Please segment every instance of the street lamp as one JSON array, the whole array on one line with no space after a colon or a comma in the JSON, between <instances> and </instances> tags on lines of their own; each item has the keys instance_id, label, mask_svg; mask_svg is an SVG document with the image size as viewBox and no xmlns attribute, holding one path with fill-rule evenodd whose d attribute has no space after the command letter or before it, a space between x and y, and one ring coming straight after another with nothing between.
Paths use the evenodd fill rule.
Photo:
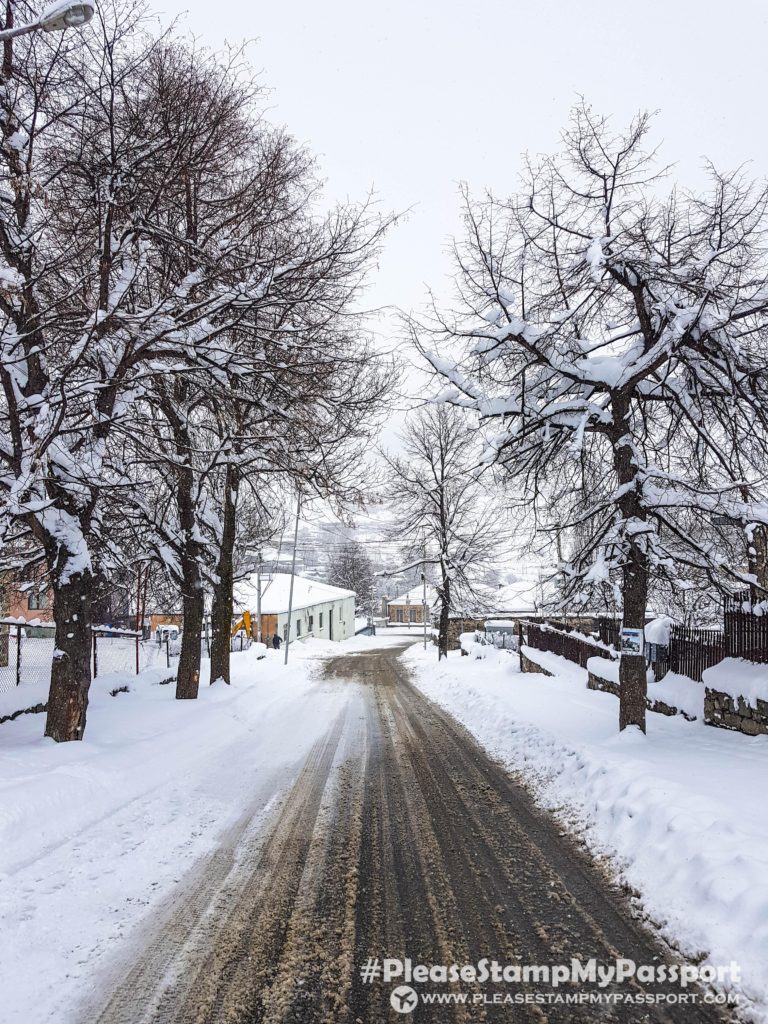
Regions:
<instances>
[{"instance_id":1,"label":"street lamp","mask_svg":"<svg viewBox=\"0 0 768 1024\"><path fill-rule=\"evenodd\" d=\"M37 31L43 31L47 33L63 31L68 28L79 28L91 20L95 12L95 0L58 0L54 3L49 5L35 22L0 31L0 42Z\"/></svg>"}]
</instances>

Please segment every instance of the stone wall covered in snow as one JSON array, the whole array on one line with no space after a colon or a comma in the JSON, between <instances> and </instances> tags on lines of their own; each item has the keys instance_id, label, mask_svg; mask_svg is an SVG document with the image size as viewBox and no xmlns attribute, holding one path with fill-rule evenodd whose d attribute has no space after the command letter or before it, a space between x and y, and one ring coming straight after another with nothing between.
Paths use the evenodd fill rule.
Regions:
<instances>
[{"instance_id":1,"label":"stone wall covered in snow","mask_svg":"<svg viewBox=\"0 0 768 1024\"><path fill-rule=\"evenodd\" d=\"M768 702L759 699L757 707L753 707L745 701L743 697L734 698L727 694L708 688L705 693L704 712L706 724L739 731L748 735L768 734Z\"/></svg>"},{"instance_id":2,"label":"stone wall covered in snow","mask_svg":"<svg viewBox=\"0 0 768 1024\"><path fill-rule=\"evenodd\" d=\"M705 671L703 677L705 688L704 717L707 724L738 731L751 736L768 733L768 665L749 662L739 658L726 658L719 664Z\"/></svg>"}]
</instances>

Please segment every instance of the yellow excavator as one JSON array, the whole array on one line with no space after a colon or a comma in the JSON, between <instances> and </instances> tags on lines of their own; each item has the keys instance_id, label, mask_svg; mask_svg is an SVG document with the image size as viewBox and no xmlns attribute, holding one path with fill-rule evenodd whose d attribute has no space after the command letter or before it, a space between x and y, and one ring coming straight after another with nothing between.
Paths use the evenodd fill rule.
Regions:
<instances>
[{"instance_id":1,"label":"yellow excavator","mask_svg":"<svg viewBox=\"0 0 768 1024\"><path fill-rule=\"evenodd\" d=\"M251 630L251 616L249 611L244 611L241 618L235 623L231 630L231 636L236 636L239 631L244 629L249 639L252 635Z\"/></svg>"}]
</instances>

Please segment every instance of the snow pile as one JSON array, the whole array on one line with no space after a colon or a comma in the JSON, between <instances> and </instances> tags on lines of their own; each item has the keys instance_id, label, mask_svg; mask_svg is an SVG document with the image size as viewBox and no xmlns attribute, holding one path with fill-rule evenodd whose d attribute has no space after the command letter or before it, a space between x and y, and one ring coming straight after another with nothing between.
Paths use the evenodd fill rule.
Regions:
<instances>
[{"instance_id":1,"label":"snow pile","mask_svg":"<svg viewBox=\"0 0 768 1024\"><path fill-rule=\"evenodd\" d=\"M476 659L496 661L510 656L499 650L493 643L480 638L479 634L475 632L468 632L460 635L459 640L461 649L470 657Z\"/></svg>"},{"instance_id":2,"label":"snow pile","mask_svg":"<svg viewBox=\"0 0 768 1024\"><path fill-rule=\"evenodd\" d=\"M45 679L40 679L33 682L27 683L0 691L0 719L19 711L47 702L49 690L49 681Z\"/></svg>"},{"instance_id":3,"label":"snow pile","mask_svg":"<svg viewBox=\"0 0 768 1024\"><path fill-rule=\"evenodd\" d=\"M588 674L587 670L562 656L551 652L543 651L524 645L520 649L527 658L552 675L556 675L582 687L586 687Z\"/></svg>"},{"instance_id":4,"label":"snow pile","mask_svg":"<svg viewBox=\"0 0 768 1024\"><path fill-rule=\"evenodd\" d=\"M587 667L587 671L604 680L617 684L619 683L619 667L620 663L618 659L611 659L599 657L588 658ZM646 675L647 682L650 683L654 681L654 676L652 670L648 669Z\"/></svg>"},{"instance_id":5,"label":"snow pile","mask_svg":"<svg viewBox=\"0 0 768 1024\"><path fill-rule=\"evenodd\" d=\"M291 645L288 668L283 665L283 654L257 645L232 656L232 685L202 683L198 701L176 701L174 684L161 685L169 670L156 668L137 676L119 672L98 678L92 686L85 740L61 745L43 738L44 715L26 715L0 726L0 923L3 935L3 1024L35 1024L68 1020L71 1007L139 919L154 911L199 857L218 847L221 837L248 809L256 816L268 814L279 794L289 785L311 747L355 696L355 688L314 683L327 654L384 645L375 638L358 638L342 644L319 641ZM109 694L123 685L130 691Z\"/></svg>"},{"instance_id":6,"label":"snow pile","mask_svg":"<svg viewBox=\"0 0 768 1024\"><path fill-rule=\"evenodd\" d=\"M741 696L746 703L753 707L757 707L757 700L768 701L768 665L755 663L737 658L725 658L723 661L703 672L703 683L708 688L725 694L736 700Z\"/></svg>"},{"instance_id":7,"label":"snow pile","mask_svg":"<svg viewBox=\"0 0 768 1024\"><path fill-rule=\"evenodd\" d=\"M649 643L667 647L669 644L672 627L675 623L673 618L663 615L646 624L644 630L645 640Z\"/></svg>"},{"instance_id":8,"label":"snow pile","mask_svg":"<svg viewBox=\"0 0 768 1024\"><path fill-rule=\"evenodd\" d=\"M693 718L703 719L705 689L704 684L674 672L669 672L659 681L650 680L648 686L648 696L651 701L659 701L676 708Z\"/></svg>"},{"instance_id":9,"label":"snow pile","mask_svg":"<svg viewBox=\"0 0 768 1024\"><path fill-rule=\"evenodd\" d=\"M554 677L518 672L515 658L481 666L452 654L438 665L433 655L411 648L403 658L414 673L418 687L462 722L492 754L523 775L539 802L560 814L569 826L579 831L593 850L610 856L617 874L640 894L641 908L670 941L691 957L702 955L713 965L739 962L742 974L740 993L757 1019L768 1022L768 820L755 796L768 785L768 737L751 737L649 712L647 737L634 730L618 734L618 703L613 695L573 685L584 671L573 665ZM557 666L557 656L531 652L551 670ZM674 676L668 684L677 695L687 685Z\"/></svg>"}]
</instances>

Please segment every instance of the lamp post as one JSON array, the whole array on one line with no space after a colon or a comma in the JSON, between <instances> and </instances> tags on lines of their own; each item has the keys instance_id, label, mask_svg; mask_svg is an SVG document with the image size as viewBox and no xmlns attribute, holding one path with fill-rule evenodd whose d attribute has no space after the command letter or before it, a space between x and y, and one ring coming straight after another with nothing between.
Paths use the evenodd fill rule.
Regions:
<instances>
[{"instance_id":1,"label":"lamp post","mask_svg":"<svg viewBox=\"0 0 768 1024\"><path fill-rule=\"evenodd\" d=\"M11 27L0 31L0 43L24 35L39 31L48 33L64 31L68 28L80 28L91 20L95 12L95 5L94 0L59 0L46 8L35 22L23 25Z\"/></svg>"}]
</instances>

